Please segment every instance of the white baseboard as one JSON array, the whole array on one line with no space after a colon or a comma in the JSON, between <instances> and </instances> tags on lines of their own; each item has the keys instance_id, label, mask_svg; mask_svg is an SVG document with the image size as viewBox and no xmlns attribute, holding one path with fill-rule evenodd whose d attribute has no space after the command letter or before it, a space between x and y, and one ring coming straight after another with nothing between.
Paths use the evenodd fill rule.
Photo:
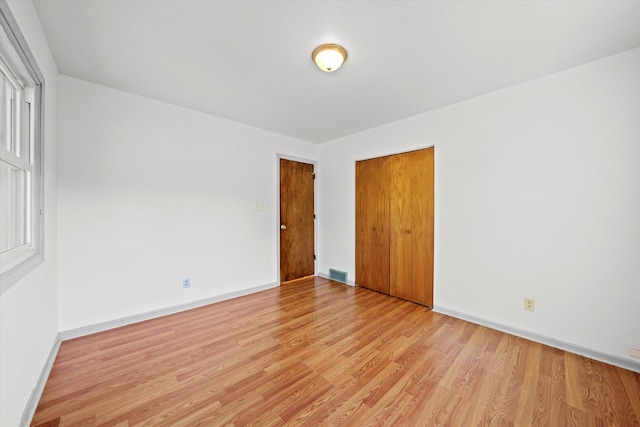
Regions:
<instances>
[{"instance_id":1,"label":"white baseboard","mask_svg":"<svg viewBox=\"0 0 640 427\"><path fill-rule=\"evenodd\" d=\"M435 306L432 311L453 317L493 329L543 344L566 351L626 369L632 371L640 373L640 363L617 356L604 353L574 344L566 342L550 337L519 329L506 325L494 322L471 315L442 307Z\"/></svg>"},{"instance_id":2,"label":"white baseboard","mask_svg":"<svg viewBox=\"0 0 640 427\"><path fill-rule=\"evenodd\" d=\"M266 284L203 299L182 304L155 310L95 324L64 331L60 332L61 340L63 341L88 335L156 318L188 310L250 294L277 287L278 283L273 283Z\"/></svg>"},{"instance_id":3,"label":"white baseboard","mask_svg":"<svg viewBox=\"0 0 640 427\"><path fill-rule=\"evenodd\" d=\"M20 422L20 427L26 427L30 425L36 410L50 373L62 341L60 337L60 333L58 333L55 339L49 355L41 371L35 386L24 410Z\"/></svg>"}]
</instances>

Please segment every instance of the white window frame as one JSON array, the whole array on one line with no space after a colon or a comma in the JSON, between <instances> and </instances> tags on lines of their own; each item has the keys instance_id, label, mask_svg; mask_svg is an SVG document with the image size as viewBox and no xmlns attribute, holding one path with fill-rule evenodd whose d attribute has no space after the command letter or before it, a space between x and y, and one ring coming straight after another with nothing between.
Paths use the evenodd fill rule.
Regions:
<instances>
[{"instance_id":1,"label":"white window frame","mask_svg":"<svg viewBox=\"0 0 640 427\"><path fill-rule=\"evenodd\" d=\"M6 65L11 69L11 61L17 61L30 78L34 86L24 91L25 95L30 98L31 110L29 126L29 140L30 160L26 161L13 156L0 147L0 159L5 163L29 172L30 177L27 184L28 191L25 199L26 219L26 240L25 244L0 253L0 295L6 291L44 261L44 229L43 148L44 78L5 0L0 0L0 24L15 52L16 56L6 63L0 62L1 72L7 72ZM0 193L0 203L12 203L6 195Z\"/></svg>"}]
</instances>

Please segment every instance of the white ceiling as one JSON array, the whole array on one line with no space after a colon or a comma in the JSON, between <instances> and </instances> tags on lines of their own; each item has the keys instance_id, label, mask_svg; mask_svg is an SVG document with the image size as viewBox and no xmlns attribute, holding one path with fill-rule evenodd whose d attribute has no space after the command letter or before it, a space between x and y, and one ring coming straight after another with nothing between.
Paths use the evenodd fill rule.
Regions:
<instances>
[{"instance_id":1,"label":"white ceiling","mask_svg":"<svg viewBox=\"0 0 640 427\"><path fill-rule=\"evenodd\" d=\"M640 1L240 1L168 0L34 0L35 6L61 73L73 77L193 109L317 144L464 100L640 46ZM311 53L317 45L329 42L342 44L350 56L342 68L332 74L319 71L311 61Z\"/></svg>"}]
</instances>

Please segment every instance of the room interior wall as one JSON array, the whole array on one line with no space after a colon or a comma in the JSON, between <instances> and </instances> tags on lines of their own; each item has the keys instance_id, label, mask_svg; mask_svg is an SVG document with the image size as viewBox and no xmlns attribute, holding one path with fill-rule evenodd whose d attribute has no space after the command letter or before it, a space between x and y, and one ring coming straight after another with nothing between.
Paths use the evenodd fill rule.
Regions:
<instances>
[{"instance_id":1,"label":"room interior wall","mask_svg":"<svg viewBox=\"0 0 640 427\"><path fill-rule=\"evenodd\" d=\"M318 161L319 272L327 274L330 267L346 271L354 280L355 190L355 160L433 146L436 150L435 306L629 359L629 347L640 348L640 313L634 305L640 300L640 158L640 48L508 89L318 146L199 113L57 74L57 70L31 2L7 0L46 79L45 160L45 263L0 297L0 424L16 426L58 332L275 282L277 277L277 153ZM522 310L523 296L536 298L536 312ZM182 290L182 278L191 277L192 289ZM264 211L255 211L254 202L263 202Z\"/></svg>"},{"instance_id":2,"label":"room interior wall","mask_svg":"<svg viewBox=\"0 0 640 427\"><path fill-rule=\"evenodd\" d=\"M278 187L278 154L313 160L317 158L317 146L227 120L61 75L60 80L59 231L64 237L59 244L60 330L64 331L187 303L263 285L275 285L277 279ZM182 289L182 278L191 278L191 289ZM255 202L263 202L263 211L256 211Z\"/></svg>"},{"instance_id":3,"label":"room interior wall","mask_svg":"<svg viewBox=\"0 0 640 427\"><path fill-rule=\"evenodd\" d=\"M516 329L626 360L640 362L630 357L630 348L640 348L640 261L640 49L636 49L513 87L327 143L319 147L319 272L326 275L330 267L348 271L350 281L355 279L355 161L430 146L435 146L435 309ZM535 312L523 311L523 297L535 298Z\"/></svg>"},{"instance_id":4,"label":"room interior wall","mask_svg":"<svg viewBox=\"0 0 640 427\"><path fill-rule=\"evenodd\" d=\"M38 18L31 2L9 0L7 3L45 79L44 99L45 103L43 144L44 176L44 262L0 296L0 426L17 426L55 341L58 330L57 233L57 83L58 71Z\"/></svg>"}]
</instances>

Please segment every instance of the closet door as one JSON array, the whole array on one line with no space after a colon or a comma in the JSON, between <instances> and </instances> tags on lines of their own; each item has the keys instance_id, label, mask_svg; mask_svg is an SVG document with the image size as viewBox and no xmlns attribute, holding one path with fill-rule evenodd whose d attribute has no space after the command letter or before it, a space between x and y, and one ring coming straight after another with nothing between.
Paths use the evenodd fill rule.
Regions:
<instances>
[{"instance_id":1,"label":"closet door","mask_svg":"<svg viewBox=\"0 0 640 427\"><path fill-rule=\"evenodd\" d=\"M434 224L434 148L422 150L390 156L391 189L390 194L390 294L405 299L429 306L433 306L433 266Z\"/></svg>"},{"instance_id":2,"label":"closet door","mask_svg":"<svg viewBox=\"0 0 640 427\"><path fill-rule=\"evenodd\" d=\"M389 294L389 194L389 169L390 161L388 156L356 162L356 283L360 286Z\"/></svg>"}]
</instances>

